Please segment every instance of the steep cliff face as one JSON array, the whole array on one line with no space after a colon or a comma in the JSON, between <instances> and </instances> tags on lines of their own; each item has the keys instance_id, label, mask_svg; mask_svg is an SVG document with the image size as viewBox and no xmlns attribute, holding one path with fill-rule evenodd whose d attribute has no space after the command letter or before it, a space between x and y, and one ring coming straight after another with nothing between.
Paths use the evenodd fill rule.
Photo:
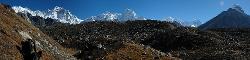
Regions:
<instances>
[{"instance_id":1,"label":"steep cliff face","mask_svg":"<svg viewBox=\"0 0 250 60\"><path fill-rule=\"evenodd\" d=\"M70 53L67 53L66 49L63 49L61 45L60 45L49 37L43 33L37 28L35 27L30 23L26 20L16 14L14 10L13 11L9 5L1 4L0 5L0 52L0 60L19 60L23 59L23 56L17 47L21 47L22 46L21 42L30 39L35 42L36 50L41 51L42 51L42 55L41 59L44 60L63 59L75 59L73 58L72 58Z\"/></svg>"}]
</instances>

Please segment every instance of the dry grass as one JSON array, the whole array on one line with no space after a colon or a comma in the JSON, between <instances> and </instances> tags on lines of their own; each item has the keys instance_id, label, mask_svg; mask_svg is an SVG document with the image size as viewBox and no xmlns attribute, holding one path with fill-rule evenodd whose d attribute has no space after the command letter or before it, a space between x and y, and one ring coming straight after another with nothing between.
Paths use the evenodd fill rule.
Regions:
<instances>
[{"instance_id":1,"label":"dry grass","mask_svg":"<svg viewBox=\"0 0 250 60\"><path fill-rule=\"evenodd\" d=\"M151 48L147 48L141 45L140 45L133 43L124 43L124 45L120 48L116 50L113 52L108 53L103 57L98 59L111 60L157 60L155 59L160 60L178 60L178 58L175 58L167 55L163 53Z\"/></svg>"},{"instance_id":2,"label":"dry grass","mask_svg":"<svg viewBox=\"0 0 250 60\"><path fill-rule=\"evenodd\" d=\"M9 7L6 5L4 5L0 4L0 52L0 60L21 60L22 58L22 56L19 51L16 47L17 46L21 46L21 41L23 41L26 39L18 32L24 32L31 37L32 37L32 40L37 41L42 44L41 45L41 46L45 44L46 45L46 44L41 41L48 41L47 45L52 45L52 47L57 47L57 49L60 53L64 51L66 51L66 49L65 49L59 44L46 35L42 33L39 29L35 27L19 16ZM57 59L62 57L64 56L60 56L56 55L55 54L51 49L47 48L48 46L44 46L40 48L37 49L43 51L41 60L52 60ZM70 58L70 56L72 52L70 53L61 54L67 56L68 54ZM45 49L46 48L48 49Z\"/></svg>"}]
</instances>

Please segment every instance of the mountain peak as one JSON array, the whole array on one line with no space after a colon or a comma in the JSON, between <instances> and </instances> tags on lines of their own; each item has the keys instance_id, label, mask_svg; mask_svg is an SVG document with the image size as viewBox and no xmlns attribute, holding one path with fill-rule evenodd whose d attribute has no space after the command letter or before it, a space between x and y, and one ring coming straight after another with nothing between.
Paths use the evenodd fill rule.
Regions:
<instances>
[{"instance_id":1,"label":"mountain peak","mask_svg":"<svg viewBox=\"0 0 250 60\"><path fill-rule=\"evenodd\" d=\"M233 7L228 9L228 10L221 13L215 17L204 24L200 26L199 25L199 29L205 30L208 29L225 28L249 28L250 26L250 19L249 15L247 15L239 5L235 4L234 3Z\"/></svg>"},{"instance_id":2,"label":"mountain peak","mask_svg":"<svg viewBox=\"0 0 250 60\"><path fill-rule=\"evenodd\" d=\"M106 12L102 14L105 20L112 21L117 20L118 19L118 15L121 15L118 13L114 13L106 11Z\"/></svg>"},{"instance_id":3,"label":"mountain peak","mask_svg":"<svg viewBox=\"0 0 250 60\"><path fill-rule=\"evenodd\" d=\"M139 16L136 15L135 11L134 11L130 9L125 9L125 11L121 13L109 12L107 11L99 15L95 16L91 16L91 17L84 20L85 22L92 21L120 21L135 20L146 20L146 18Z\"/></svg>"},{"instance_id":4,"label":"mountain peak","mask_svg":"<svg viewBox=\"0 0 250 60\"><path fill-rule=\"evenodd\" d=\"M132 10L127 8L127 10L126 8L122 15L121 20L133 20L137 19L137 15L136 15L135 11Z\"/></svg>"},{"instance_id":5,"label":"mountain peak","mask_svg":"<svg viewBox=\"0 0 250 60\"><path fill-rule=\"evenodd\" d=\"M232 7L227 10L229 11L233 11L231 10L236 11L237 11L241 13L244 13L244 11L240 6L239 4L233 4L233 6Z\"/></svg>"},{"instance_id":6,"label":"mountain peak","mask_svg":"<svg viewBox=\"0 0 250 60\"><path fill-rule=\"evenodd\" d=\"M130 9L125 9L124 15L127 15L136 16L136 15L135 11L134 11Z\"/></svg>"},{"instance_id":7,"label":"mountain peak","mask_svg":"<svg viewBox=\"0 0 250 60\"><path fill-rule=\"evenodd\" d=\"M56 11L64 10L64 8L57 6L55 6L53 10Z\"/></svg>"}]
</instances>

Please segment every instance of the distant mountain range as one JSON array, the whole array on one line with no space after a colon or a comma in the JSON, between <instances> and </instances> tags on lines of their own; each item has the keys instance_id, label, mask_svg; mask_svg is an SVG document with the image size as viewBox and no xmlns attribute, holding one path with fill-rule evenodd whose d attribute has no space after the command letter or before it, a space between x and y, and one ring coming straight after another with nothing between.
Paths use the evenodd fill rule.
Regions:
<instances>
[{"instance_id":1,"label":"distant mountain range","mask_svg":"<svg viewBox=\"0 0 250 60\"><path fill-rule=\"evenodd\" d=\"M22 16L26 16L26 20L31 20L29 21L36 25L38 24L43 26L48 25L50 25L56 23L65 23L74 24L78 24L86 22L97 21L107 21L120 22L124 22L130 20L153 20L151 19L147 19L143 17L137 15L134 11L130 9L126 9L125 11L121 13L109 12L108 11L101 14L84 19L80 19L74 15L68 10L65 9L61 7L56 6L54 9L50 9L47 11L38 11L40 10L33 11L27 8L26 8L19 6L13 6L12 9L17 13ZM207 22L203 24L202 23L201 21L197 20L191 21L189 22L181 20L180 20L170 17L159 21L167 21L175 23L178 25L186 26L191 27L197 27L202 30L210 29L223 28L250 28L250 16L245 13L239 5L235 5L231 8L230 8L226 11L224 11L212 19Z\"/></svg>"},{"instance_id":2,"label":"distant mountain range","mask_svg":"<svg viewBox=\"0 0 250 60\"><path fill-rule=\"evenodd\" d=\"M199 29L204 30L209 29L224 28L250 28L250 16L245 13L244 12L240 6L239 5L235 5L231 8L230 8L226 11L224 11L212 19L198 27Z\"/></svg>"},{"instance_id":3,"label":"distant mountain range","mask_svg":"<svg viewBox=\"0 0 250 60\"><path fill-rule=\"evenodd\" d=\"M25 14L23 15L37 16L41 17L45 19L49 18L57 20L58 22L67 23L74 24L78 24L82 22L97 21L118 21L135 20L146 20L146 18L141 17L137 16L135 12L134 11L130 9L126 9L125 12L121 13L117 13L109 12L108 11L96 16L92 16L89 18L84 19L80 19L74 15L73 14L72 15L70 11L65 9L61 7L56 6L55 8L47 11L41 11L37 10L35 11L28 9L30 8L26 8L19 6L13 6L12 9L16 11L15 12L20 14L21 13Z\"/></svg>"},{"instance_id":4,"label":"distant mountain range","mask_svg":"<svg viewBox=\"0 0 250 60\"><path fill-rule=\"evenodd\" d=\"M13 6L12 9L17 13L22 16L26 16L26 20L28 20L30 22L37 22L34 24L40 24L44 25L44 22L49 22L47 21L51 20L50 22L54 23L57 22L63 23L76 24L87 22L96 21L107 21L120 22L124 22L130 20L156 20L154 19L148 19L141 16L138 16L135 11L134 11L130 9L125 9L125 11L121 13L111 12L107 11L101 14L84 19L81 19L72 14L71 13L70 11L65 9L61 7L56 6L54 9L49 9L48 11L32 10L31 9L19 6ZM159 21L167 21L177 23L184 26L197 27L197 26L201 25L201 21L197 20L191 21L184 21L173 18L174 17L170 17ZM46 21L41 21L44 20ZM44 19L41 19L42 18ZM38 20L40 21L37 21ZM38 22L40 23L37 23Z\"/></svg>"}]
</instances>

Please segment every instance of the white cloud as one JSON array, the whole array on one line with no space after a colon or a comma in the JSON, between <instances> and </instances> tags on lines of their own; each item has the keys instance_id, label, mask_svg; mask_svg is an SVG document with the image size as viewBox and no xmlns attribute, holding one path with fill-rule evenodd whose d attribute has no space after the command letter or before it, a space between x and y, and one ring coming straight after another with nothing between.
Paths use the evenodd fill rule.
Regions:
<instances>
[{"instance_id":1,"label":"white cloud","mask_svg":"<svg viewBox=\"0 0 250 60\"><path fill-rule=\"evenodd\" d=\"M220 0L220 3L219 3L221 7L224 6L225 2L224 4L224 0Z\"/></svg>"}]
</instances>

